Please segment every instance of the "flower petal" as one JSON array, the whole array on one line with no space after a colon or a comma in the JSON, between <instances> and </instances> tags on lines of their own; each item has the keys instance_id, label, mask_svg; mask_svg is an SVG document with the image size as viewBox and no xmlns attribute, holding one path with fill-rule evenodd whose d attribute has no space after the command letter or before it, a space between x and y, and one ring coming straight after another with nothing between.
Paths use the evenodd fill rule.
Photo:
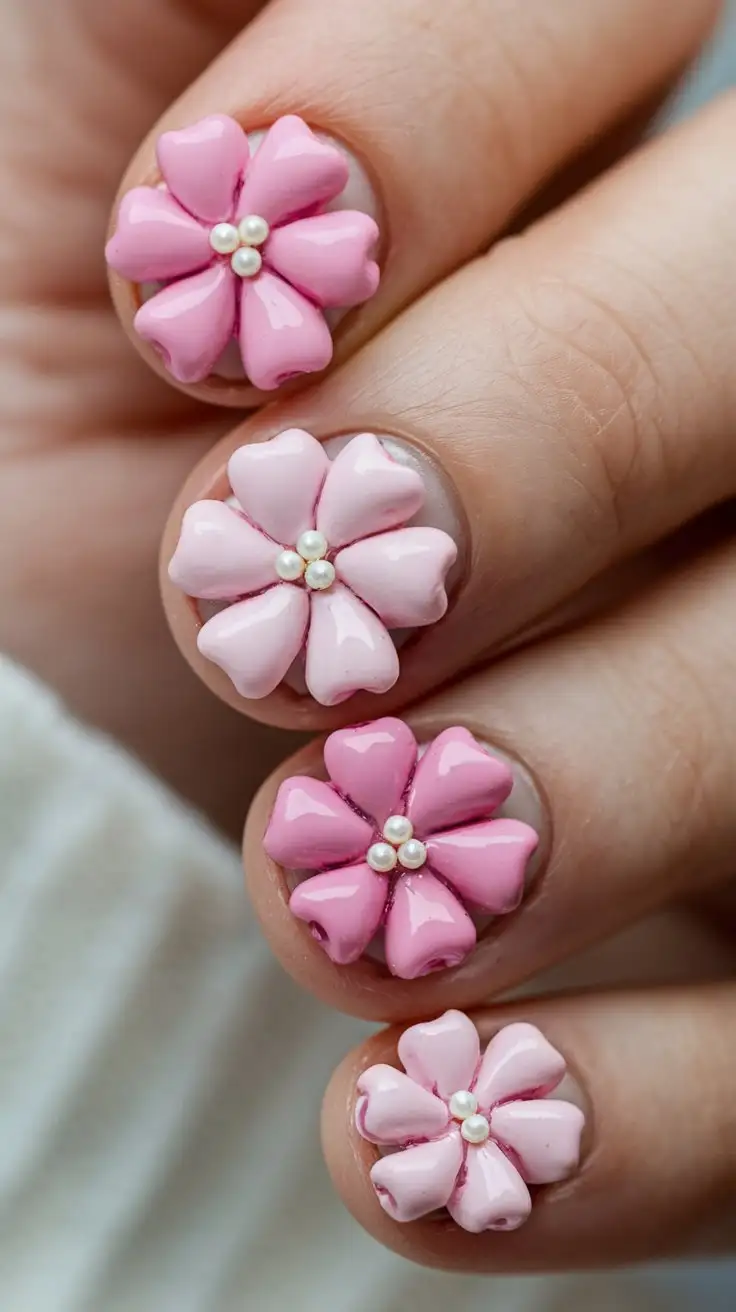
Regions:
<instances>
[{"instance_id":1,"label":"flower petal","mask_svg":"<svg viewBox=\"0 0 736 1312\"><path fill-rule=\"evenodd\" d=\"M134 319L134 327L141 338L150 342L160 353L173 376L183 383L196 383L207 377L217 362L234 330L236 308L235 277L226 265L215 265L201 273L169 285L140 307Z\"/></svg>"},{"instance_id":2,"label":"flower petal","mask_svg":"<svg viewBox=\"0 0 736 1312\"><path fill-rule=\"evenodd\" d=\"M241 182L250 154L247 136L238 123L227 115L215 114L185 128L164 133L158 138L157 153L159 167L169 189L186 210L209 225L233 218Z\"/></svg>"},{"instance_id":3,"label":"flower petal","mask_svg":"<svg viewBox=\"0 0 736 1312\"><path fill-rule=\"evenodd\" d=\"M470 1019L460 1011L449 1010L435 1021L413 1025L403 1033L398 1043L398 1055L408 1075L417 1082L448 1100L455 1091L470 1089L477 1069L480 1052L478 1032Z\"/></svg>"},{"instance_id":4,"label":"flower petal","mask_svg":"<svg viewBox=\"0 0 736 1312\"><path fill-rule=\"evenodd\" d=\"M249 166L238 207L238 218L256 213L273 226L302 215L331 200L343 190L348 180L349 169L346 157L333 146L317 138L302 119L294 115L286 115L276 120L257 149Z\"/></svg>"},{"instance_id":5,"label":"flower petal","mask_svg":"<svg viewBox=\"0 0 736 1312\"><path fill-rule=\"evenodd\" d=\"M316 875L300 883L291 895L289 906L292 914L312 927L313 934L331 960L340 965L351 964L359 959L373 938L380 924L387 897L388 886L385 877L379 876L365 862Z\"/></svg>"},{"instance_id":6,"label":"flower petal","mask_svg":"<svg viewBox=\"0 0 736 1312\"><path fill-rule=\"evenodd\" d=\"M375 220L361 211L336 211L299 220L273 231L264 252L267 264L305 295L322 307L348 307L363 303L375 293L380 279L379 266L370 256L378 241L379 231Z\"/></svg>"},{"instance_id":7,"label":"flower petal","mask_svg":"<svg viewBox=\"0 0 736 1312\"><path fill-rule=\"evenodd\" d=\"M435 835L427 840L427 859L430 867L448 881L463 900L490 914L499 915L512 911L520 903L524 890L525 872L529 857L538 845L538 834L529 826L514 819L497 819Z\"/></svg>"},{"instance_id":8,"label":"flower petal","mask_svg":"<svg viewBox=\"0 0 736 1312\"><path fill-rule=\"evenodd\" d=\"M339 552L335 560L335 567L340 578L377 613L388 628L415 627L434 623L444 616L448 603L443 581L457 557L456 545L446 532L432 527L407 527L360 540Z\"/></svg>"},{"instance_id":9,"label":"flower petal","mask_svg":"<svg viewBox=\"0 0 736 1312\"><path fill-rule=\"evenodd\" d=\"M410 792L407 812L417 833L425 835L481 818L488 818L510 793L513 783L511 771L506 764L486 751L464 727L452 727L440 733L420 759Z\"/></svg>"},{"instance_id":10,"label":"flower petal","mask_svg":"<svg viewBox=\"0 0 736 1312\"><path fill-rule=\"evenodd\" d=\"M432 1093L417 1084L404 1073L387 1064L377 1064L365 1070L358 1080L355 1119L360 1134L371 1142L383 1145L402 1145L412 1141L434 1137L447 1128L450 1121L447 1106Z\"/></svg>"},{"instance_id":11,"label":"flower petal","mask_svg":"<svg viewBox=\"0 0 736 1312\"><path fill-rule=\"evenodd\" d=\"M149 187L138 187L130 190L122 198L118 212L116 228L105 249L106 261L112 269L134 282L164 281L193 273L207 266L213 258L207 232L165 190Z\"/></svg>"},{"instance_id":12,"label":"flower petal","mask_svg":"<svg viewBox=\"0 0 736 1312\"><path fill-rule=\"evenodd\" d=\"M412 1146L402 1151L385 1156L375 1163L369 1175L381 1206L397 1222L410 1222L447 1205L462 1165L463 1153L460 1133L454 1129L438 1140Z\"/></svg>"},{"instance_id":13,"label":"flower petal","mask_svg":"<svg viewBox=\"0 0 736 1312\"><path fill-rule=\"evenodd\" d=\"M292 776L280 784L264 841L264 847L271 858L287 868L313 870L363 857L372 841L373 833L371 826L351 809L335 789L323 781L305 776Z\"/></svg>"},{"instance_id":14,"label":"flower petal","mask_svg":"<svg viewBox=\"0 0 736 1312\"><path fill-rule=\"evenodd\" d=\"M416 741L410 727L397 718L387 717L369 723L336 731L327 738L324 749L324 761L331 779L338 789L381 828L388 816L401 810L404 796L416 759L417 749Z\"/></svg>"},{"instance_id":15,"label":"flower petal","mask_svg":"<svg viewBox=\"0 0 736 1312\"><path fill-rule=\"evenodd\" d=\"M448 1210L458 1225L473 1234L487 1230L515 1230L529 1217L532 1203L529 1192L519 1173L497 1145L489 1140L481 1147L471 1147L466 1156L466 1174L464 1180L447 1204Z\"/></svg>"},{"instance_id":16,"label":"flower petal","mask_svg":"<svg viewBox=\"0 0 736 1312\"><path fill-rule=\"evenodd\" d=\"M565 1179L572 1174L579 1162L581 1136L584 1125L584 1115L580 1109L567 1101L548 1099L520 1102L510 1102L495 1108L490 1117L491 1133L511 1150L519 1164L521 1174L527 1183L540 1185L554 1183Z\"/></svg>"},{"instance_id":17,"label":"flower petal","mask_svg":"<svg viewBox=\"0 0 736 1312\"><path fill-rule=\"evenodd\" d=\"M299 429L289 429L264 442L247 444L237 449L229 459L228 476L233 492L247 517L272 538L283 545L293 547L302 531L314 527L315 506L330 463L321 444L307 432Z\"/></svg>"},{"instance_id":18,"label":"flower petal","mask_svg":"<svg viewBox=\"0 0 736 1312\"><path fill-rule=\"evenodd\" d=\"M244 369L251 382L262 390L273 390L292 377L321 370L329 364L333 353L332 336L322 312L280 277L264 269L257 277L244 283L241 301L240 346Z\"/></svg>"},{"instance_id":19,"label":"flower petal","mask_svg":"<svg viewBox=\"0 0 736 1312\"><path fill-rule=\"evenodd\" d=\"M422 507L424 500L424 484L419 472L393 459L372 433L362 433L355 437L342 448L332 463L319 502L317 514L317 527L325 536L333 549L344 546L367 536L394 528L406 522Z\"/></svg>"},{"instance_id":20,"label":"flower petal","mask_svg":"<svg viewBox=\"0 0 736 1312\"><path fill-rule=\"evenodd\" d=\"M313 593L311 600L311 619L307 647L305 675L308 689L317 702L326 706L338 705L360 689L376 693L383 693L393 686L399 675L399 659L395 648L383 624L363 603L342 586L336 584L327 591Z\"/></svg>"},{"instance_id":21,"label":"flower petal","mask_svg":"<svg viewBox=\"0 0 736 1312\"><path fill-rule=\"evenodd\" d=\"M476 932L472 920L452 893L427 870L410 875L402 875L396 882L393 901L388 914L385 939L386 960L392 974L403 979L419 978L436 970L458 965L475 946Z\"/></svg>"},{"instance_id":22,"label":"flower petal","mask_svg":"<svg viewBox=\"0 0 736 1312\"><path fill-rule=\"evenodd\" d=\"M279 549L230 506L218 500L203 500L189 505L183 517L179 539L168 569L169 579L191 597L213 600L232 600L268 587L276 582L275 562Z\"/></svg>"},{"instance_id":23,"label":"flower petal","mask_svg":"<svg viewBox=\"0 0 736 1312\"><path fill-rule=\"evenodd\" d=\"M295 659L303 643L308 621L309 603L304 590L285 584L280 584L258 595L237 603L213 616L199 632L197 645L202 655L222 668L243 697L254 699L265 697L277 687Z\"/></svg>"},{"instance_id":24,"label":"flower petal","mask_svg":"<svg viewBox=\"0 0 736 1312\"><path fill-rule=\"evenodd\" d=\"M490 1042L483 1057L474 1089L480 1109L486 1112L496 1104L511 1099L539 1097L553 1090L560 1082L566 1071L565 1059L546 1039L536 1027L527 1023L519 1022L508 1025L499 1031Z\"/></svg>"}]
</instances>

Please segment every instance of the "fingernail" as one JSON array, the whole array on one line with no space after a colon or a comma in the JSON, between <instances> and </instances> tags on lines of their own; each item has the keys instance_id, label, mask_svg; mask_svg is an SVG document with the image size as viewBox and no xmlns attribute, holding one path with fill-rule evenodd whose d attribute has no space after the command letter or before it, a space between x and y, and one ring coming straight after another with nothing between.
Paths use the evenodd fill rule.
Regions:
<instances>
[{"instance_id":1,"label":"fingernail","mask_svg":"<svg viewBox=\"0 0 736 1312\"><path fill-rule=\"evenodd\" d=\"M288 871L307 874L292 890L289 905L335 964L349 965L367 953L377 936L382 936L386 967L396 978L412 979L462 964L477 943L477 917L502 916L517 908L524 894L528 862L538 843L538 831L523 820L499 814L513 792L515 778L508 762L493 754L464 727L449 727L421 749L408 724L391 717L337 731L327 738L323 755L328 781L306 776L288 777L279 788L263 844L268 855Z\"/></svg>"},{"instance_id":2,"label":"fingernail","mask_svg":"<svg viewBox=\"0 0 736 1312\"><path fill-rule=\"evenodd\" d=\"M549 1097L566 1075L566 1060L533 1024L515 1022L497 1031L481 1055L480 1037L473 1022L460 1011L449 1011L435 1021L411 1026L400 1038L397 1052L404 1071L383 1063L363 1071L356 1088L355 1123L361 1137L385 1149L402 1149L377 1158L369 1174L380 1205L394 1220L407 1223L444 1208L461 1228L472 1233L515 1230L526 1221L533 1207L532 1188L566 1180L578 1168L584 1114L575 1103Z\"/></svg>"},{"instance_id":3,"label":"fingernail","mask_svg":"<svg viewBox=\"0 0 736 1312\"><path fill-rule=\"evenodd\" d=\"M254 700L269 695L286 679L294 687L302 680L306 691L322 706L335 706L362 689L378 694L388 691L399 677L399 646L406 631L433 624L443 616L448 604L446 583L459 554L456 542L443 525L456 523L452 499L435 467L404 444L367 433L323 445L303 430L290 429L266 442L239 447L228 463L230 500L200 500L187 509L169 572L172 582L195 600L224 605L200 627L197 642L200 653L223 669L241 696Z\"/></svg>"},{"instance_id":4,"label":"fingernail","mask_svg":"<svg viewBox=\"0 0 736 1312\"><path fill-rule=\"evenodd\" d=\"M164 133L156 143L160 183L132 188L121 200L115 230L105 249L108 266L141 289L134 330L159 353L173 378L190 385L214 375L229 376L228 355L231 342L237 341L243 377L262 390L273 390L292 377L325 369L332 357L335 314L367 301L377 291L380 275L375 256L379 235L371 189L357 161L335 142L318 135L297 115L282 116L264 133L246 133L234 119L217 113L181 130Z\"/></svg>"}]
</instances>

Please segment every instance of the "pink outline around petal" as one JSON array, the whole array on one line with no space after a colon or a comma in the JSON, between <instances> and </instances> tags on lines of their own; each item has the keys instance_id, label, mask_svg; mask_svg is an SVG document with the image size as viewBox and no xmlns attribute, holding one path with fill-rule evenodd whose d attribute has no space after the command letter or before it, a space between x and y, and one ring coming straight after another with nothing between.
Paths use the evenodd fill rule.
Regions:
<instances>
[{"instance_id":1,"label":"pink outline around petal","mask_svg":"<svg viewBox=\"0 0 736 1312\"><path fill-rule=\"evenodd\" d=\"M337 964L344 965L357 961L369 945L379 927L387 897L387 881L364 862L339 869L323 872L301 882L292 893L289 904L292 914L311 926L313 934L330 959Z\"/></svg>"},{"instance_id":2,"label":"pink outline around petal","mask_svg":"<svg viewBox=\"0 0 736 1312\"><path fill-rule=\"evenodd\" d=\"M480 1066L474 1089L480 1108L485 1112L501 1101L535 1096L540 1097L554 1090L563 1078L566 1070L565 1059L549 1042L537 1027L524 1022L517 1022L506 1026L497 1033L488 1045Z\"/></svg>"},{"instance_id":3,"label":"pink outline around petal","mask_svg":"<svg viewBox=\"0 0 736 1312\"><path fill-rule=\"evenodd\" d=\"M381 828L388 816L402 810L404 794L417 757L417 744L411 729L403 721L393 717L386 717L373 722L336 731L327 738L324 749L325 765L334 785Z\"/></svg>"},{"instance_id":4,"label":"pink outline around petal","mask_svg":"<svg viewBox=\"0 0 736 1312\"><path fill-rule=\"evenodd\" d=\"M206 267L213 258L208 233L164 190L148 187L136 187L126 193L120 203L115 231L106 245L105 254L108 265L122 276L135 282L161 281L188 276Z\"/></svg>"},{"instance_id":5,"label":"pink outline around petal","mask_svg":"<svg viewBox=\"0 0 736 1312\"><path fill-rule=\"evenodd\" d=\"M417 832L423 836L480 819L487 819L510 794L513 784L513 776L507 764L485 750L467 729L457 726L445 730L433 740L419 762L410 793L407 812Z\"/></svg>"},{"instance_id":6,"label":"pink outline around petal","mask_svg":"<svg viewBox=\"0 0 736 1312\"><path fill-rule=\"evenodd\" d=\"M288 282L321 307L349 307L363 303L375 293L380 277L378 265L370 256L378 241L379 231L375 220L361 211L336 211L293 221L272 233L265 250L266 263Z\"/></svg>"},{"instance_id":7,"label":"pink outline around petal","mask_svg":"<svg viewBox=\"0 0 736 1312\"><path fill-rule=\"evenodd\" d=\"M396 1145L436 1136L446 1130L450 1123L448 1110L443 1101L391 1065L378 1064L370 1067L358 1078L355 1114L356 1125L363 1137L374 1143L382 1145Z\"/></svg>"},{"instance_id":8,"label":"pink outline around petal","mask_svg":"<svg viewBox=\"0 0 736 1312\"><path fill-rule=\"evenodd\" d=\"M372 840L373 829L362 817L358 816L328 783L306 776L291 776L280 784L264 841L265 850L273 859L290 869L312 869L349 862L363 857Z\"/></svg>"},{"instance_id":9,"label":"pink outline around petal","mask_svg":"<svg viewBox=\"0 0 736 1312\"><path fill-rule=\"evenodd\" d=\"M447 574L457 558L457 547L451 537L443 531L432 527L406 527L362 539L340 551L335 560L336 573L359 597L377 613L388 628L412 628L432 624L440 620L447 610L448 600L444 585Z\"/></svg>"},{"instance_id":10,"label":"pink outline around petal","mask_svg":"<svg viewBox=\"0 0 736 1312\"><path fill-rule=\"evenodd\" d=\"M446 1206L453 1192L463 1161L463 1148L460 1133L453 1129L439 1139L411 1146L403 1151L382 1157L372 1167L370 1177L379 1202L388 1215L398 1222L408 1222L416 1220Z\"/></svg>"},{"instance_id":11,"label":"pink outline around petal","mask_svg":"<svg viewBox=\"0 0 736 1312\"><path fill-rule=\"evenodd\" d=\"M471 1020L459 1010L449 1010L436 1020L417 1024L404 1031L398 1042L398 1056L408 1076L448 1101L455 1091L471 1089L480 1058L480 1043L477 1029Z\"/></svg>"},{"instance_id":12,"label":"pink outline around petal","mask_svg":"<svg viewBox=\"0 0 736 1312\"><path fill-rule=\"evenodd\" d=\"M529 1192L521 1176L496 1143L489 1139L482 1147L471 1147L466 1155L466 1177L447 1204L450 1215L464 1229L472 1233L494 1230L510 1231L518 1228L529 1216L532 1204Z\"/></svg>"},{"instance_id":13,"label":"pink outline around petal","mask_svg":"<svg viewBox=\"0 0 736 1312\"><path fill-rule=\"evenodd\" d=\"M385 937L385 955L390 971L399 978L415 979L435 971L460 964L472 950L476 941L476 928L458 898L425 868L421 871L402 875L395 884L393 899L387 918Z\"/></svg>"},{"instance_id":14,"label":"pink outline around petal","mask_svg":"<svg viewBox=\"0 0 736 1312\"><path fill-rule=\"evenodd\" d=\"M214 114L181 129L169 131L160 136L157 143L157 158L162 175L170 191L184 209L206 224L228 221L233 217L242 179L250 156L247 135L235 120L223 114Z\"/></svg>"},{"instance_id":15,"label":"pink outline around petal","mask_svg":"<svg viewBox=\"0 0 736 1312\"><path fill-rule=\"evenodd\" d=\"M235 278L228 266L220 264L209 267L201 273L170 284L141 306L134 319L134 327L139 336L158 350L172 375L183 383L198 383L209 375L232 335L235 319Z\"/></svg>"},{"instance_id":16,"label":"pink outline around petal","mask_svg":"<svg viewBox=\"0 0 736 1312\"><path fill-rule=\"evenodd\" d=\"M518 906L523 896L526 870L530 857L538 845L538 835L530 826L514 819L500 819L484 822L477 822L468 826L433 835L427 839L427 859L429 867L444 878L465 902L488 914L495 915L507 914Z\"/></svg>"},{"instance_id":17,"label":"pink outline around petal","mask_svg":"<svg viewBox=\"0 0 736 1312\"><path fill-rule=\"evenodd\" d=\"M319 139L302 119L295 115L285 115L276 120L255 152L247 173L237 212L238 219L249 214L259 214L273 227L300 216L335 198L344 188L348 180L349 168L346 157L335 147Z\"/></svg>"},{"instance_id":18,"label":"pink outline around petal","mask_svg":"<svg viewBox=\"0 0 736 1312\"><path fill-rule=\"evenodd\" d=\"M265 268L255 279L242 281L239 340L243 365L247 376L254 386L267 391L274 390L293 377L322 370L331 362L333 351L332 335L321 310L283 279Z\"/></svg>"},{"instance_id":19,"label":"pink outline around petal","mask_svg":"<svg viewBox=\"0 0 736 1312\"><path fill-rule=\"evenodd\" d=\"M579 1163L581 1137L584 1126L584 1113L572 1103L548 1098L504 1103L492 1111L490 1119L491 1132L506 1148L510 1149L527 1183L537 1185L556 1183L569 1177Z\"/></svg>"}]
</instances>

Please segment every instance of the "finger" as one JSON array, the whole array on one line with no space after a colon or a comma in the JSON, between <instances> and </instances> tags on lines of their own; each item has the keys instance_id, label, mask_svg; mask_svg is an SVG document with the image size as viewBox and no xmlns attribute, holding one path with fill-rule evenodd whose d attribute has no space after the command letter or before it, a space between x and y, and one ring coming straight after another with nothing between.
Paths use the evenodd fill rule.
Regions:
<instances>
[{"instance_id":1,"label":"finger","mask_svg":"<svg viewBox=\"0 0 736 1312\"><path fill-rule=\"evenodd\" d=\"M463 1007L516 986L655 909L714 887L733 875L736 716L733 705L732 617L736 600L734 548L730 545L596 624L537 645L416 708L410 721L418 742L431 745L419 762L405 722L387 718L332 735L324 748L315 743L282 767L257 795L245 828L245 867L253 906L277 956L298 982L337 1008L375 1019L405 1019L449 1005ZM400 851L385 873L372 857L373 843L395 840L383 830L387 814L407 816L423 849L423 861L405 863Z\"/></svg>"},{"instance_id":2,"label":"finger","mask_svg":"<svg viewBox=\"0 0 736 1312\"><path fill-rule=\"evenodd\" d=\"M455 1219L446 1213L401 1224L388 1213L412 1203L423 1211L400 1168L414 1165L404 1156L384 1158L374 1172L378 1196L370 1174L380 1152L357 1131L354 1118L358 1107L365 1132L383 1126L394 1143L408 1130L417 1097L429 1096L407 1080L408 1092L402 1089L403 1124L392 1133L371 1067L381 1063L399 1066L399 1055L425 1059L442 1080L464 1073L446 1046L426 1044L437 1025L416 1026L417 1040L390 1029L366 1041L345 1059L331 1080L323 1108L323 1147L336 1188L357 1220L377 1239L413 1261L450 1270L483 1272L561 1270L727 1251L736 1239L736 1146L732 1106L732 1056L726 1038L736 1022L736 988L731 984L643 992L603 993L520 1003L474 1015L483 1047L493 1035L510 1050L521 1035L526 1043L526 1072L509 1061L504 1072L506 1098L525 1091L521 1116L518 1101L489 1114L490 1136L484 1145L465 1148L467 1174L449 1200ZM554 1111L521 1088L534 1062L547 1086L560 1076L561 1063L550 1057L549 1042L565 1060L572 1077L552 1093ZM441 1200L447 1192L435 1143L432 1164L421 1182L428 1199ZM505 1150L498 1150L507 1196L498 1187L501 1169L477 1183L475 1161L491 1157L502 1133L506 1135ZM537 1157L530 1132L538 1107L546 1112L544 1154ZM531 1204L531 1216L512 1233L493 1234L504 1214L513 1221ZM585 1119L580 1165L576 1164L578 1123L569 1103L582 1107ZM479 1069L478 1090L493 1072L493 1052ZM527 1191L518 1176L530 1181L567 1179ZM457 1223L488 1226L483 1232L470 1232ZM517 1153L509 1152L509 1126L512 1137ZM522 1022L524 1031L504 1028ZM462 1017L453 1027L463 1033Z\"/></svg>"},{"instance_id":3,"label":"finger","mask_svg":"<svg viewBox=\"0 0 736 1312\"><path fill-rule=\"evenodd\" d=\"M733 138L736 104L730 97L670 137L656 143L538 228L453 278L402 317L322 389L228 436L193 475L173 516L164 552L174 551L183 506L195 496L208 496L232 447L295 423L318 433L367 429L403 435L403 444L445 474L445 518L436 522L454 537L460 563L451 582L453 604L447 618L403 646L398 679L366 639L355 647L364 660L333 686L321 679L309 699L281 689L265 701L239 696L221 644L197 653L198 615L163 585L178 642L210 685L239 708L275 723L328 726L373 715L376 700L359 689L384 692L381 709L397 709L493 651L612 566L736 490L736 381L731 363L736 347L732 306L736 293L736 249L730 217L736 203L734 171L723 167ZM405 571L382 574L377 559L367 580L349 557L347 574L337 576L389 622ZM327 655L333 649L315 629L306 647ZM431 592L437 577L429 567L419 581ZM345 491L346 507L357 493L357 477ZM428 610L422 624L438 618Z\"/></svg>"},{"instance_id":4,"label":"finger","mask_svg":"<svg viewBox=\"0 0 736 1312\"><path fill-rule=\"evenodd\" d=\"M112 281L118 311L150 363L209 399L241 405L256 400L242 376L269 391L291 376L320 369L330 362L333 345L320 311L370 303L342 332L341 355L355 348L408 301L486 245L549 174L678 70L697 45L715 14L714 0L686 0L673 15L665 0L598 0L582 8L572 0L551 7L538 0L520 10L497 1L481 13L471 0L450 8L434 0L430 8L413 0L385 0L366 11L312 0L294 0L271 6L165 115L134 160L123 183L124 200L110 254L113 267L126 276ZM228 272L210 272L188 288L184 276L199 271L209 258L190 216L198 206L172 165L172 143L182 159L201 137L197 172L211 170L237 192L247 171L273 177L273 137L267 167L248 163L244 140L212 115L229 115L247 130L262 129L281 115L298 115L346 147L352 180L341 194L341 153L330 159L329 140L318 157L332 180L325 191L314 183L315 144L287 117L276 131L290 157L310 172L310 190L270 216L277 234L264 240L261 265L249 254L246 287L236 285L236 312ZM311 215L326 199L351 212L352 219L318 224L283 237L282 226L306 209ZM355 210L380 218L383 277L379 292L371 261L372 225ZM172 279L163 301L142 308L134 283ZM241 359L241 377L219 358L237 319ZM220 205L199 205L202 224L242 217ZM134 192L155 183L161 171L186 212L158 192ZM323 277L343 271L343 253L356 278L326 292ZM186 138L165 137L156 162L156 140L161 132L189 125ZM246 183L241 197L249 204L267 193ZM226 166L219 132L233 138ZM293 191L294 168L282 169ZM172 255L173 230L182 243ZM352 231L339 241L336 227Z\"/></svg>"}]
</instances>

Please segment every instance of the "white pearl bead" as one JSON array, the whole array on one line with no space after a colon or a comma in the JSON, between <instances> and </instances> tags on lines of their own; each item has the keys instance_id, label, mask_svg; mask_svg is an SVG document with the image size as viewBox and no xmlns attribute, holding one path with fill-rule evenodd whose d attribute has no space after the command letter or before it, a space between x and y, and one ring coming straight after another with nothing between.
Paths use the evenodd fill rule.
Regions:
<instances>
[{"instance_id":1,"label":"white pearl bead","mask_svg":"<svg viewBox=\"0 0 736 1312\"><path fill-rule=\"evenodd\" d=\"M316 530L307 530L300 535L296 544L296 549L303 558L308 561L315 561L324 557L328 551L328 544L324 535Z\"/></svg>"},{"instance_id":2,"label":"white pearl bead","mask_svg":"<svg viewBox=\"0 0 736 1312\"><path fill-rule=\"evenodd\" d=\"M378 873L388 873L395 868L397 861L397 855L395 850L389 843L377 842L370 847L366 856L367 864Z\"/></svg>"},{"instance_id":3,"label":"white pearl bead","mask_svg":"<svg viewBox=\"0 0 736 1312\"><path fill-rule=\"evenodd\" d=\"M461 1127L461 1135L468 1143L477 1145L485 1143L489 1136L490 1132L490 1128L489 1123L486 1117L480 1114L474 1114L463 1120Z\"/></svg>"},{"instance_id":4,"label":"white pearl bead","mask_svg":"<svg viewBox=\"0 0 736 1312\"><path fill-rule=\"evenodd\" d=\"M275 563L276 571L281 579L292 582L298 580L305 571L305 563L301 556L295 551L289 550L284 550L278 556Z\"/></svg>"},{"instance_id":5,"label":"white pearl bead","mask_svg":"<svg viewBox=\"0 0 736 1312\"><path fill-rule=\"evenodd\" d=\"M413 835L413 826L407 817L400 815L390 815L386 821L383 828L383 837L389 842L398 847L412 839Z\"/></svg>"},{"instance_id":6,"label":"white pearl bead","mask_svg":"<svg viewBox=\"0 0 736 1312\"><path fill-rule=\"evenodd\" d=\"M454 1092L450 1099L449 1106L450 1113L453 1118L459 1121L463 1121L477 1112L477 1100L474 1094L466 1089Z\"/></svg>"},{"instance_id":7,"label":"white pearl bead","mask_svg":"<svg viewBox=\"0 0 736 1312\"><path fill-rule=\"evenodd\" d=\"M400 846L398 850L398 858L402 866L408 869L417 870L425 864L427 857L427 851L425 845L418 840L412 838Z\"/></svg>"},{"instance_id":8,"label":"white pearl bead","mask_svg":"<svg viewBox=\"0 0 736 1312\"><path fill-rule=\"evenodd\" d=\"M309 563L305 572L305 581L309 587L318 590L326 590L334 583L336 575L335 567L328 561L320 559Z\"/></svg>"},{"instance_id":9,"label":"white pearl bead","mask_svg":"<svg viewBox=\"0 0 736 1312\"><path fill-rule=\"evenodd\" d=\"M247 215L239 223L238 231L240 239L245 245L256 247L264 244L269 235L269 226L266 220L258 215Z\"/></svg>"},{"instance_id":10,"label":"white pearl bead","mask_svg":"<svg viewBox=\"0 0 736 1312\"><path fill-rule=\"evenodd\" d=\"M209 239L211 247L216 253L224 255L231 254L237 250L240 242L238 230L233 224L224 222L216 224L211 230Z\"/></svg>"},{"instance_id":11,"label":"white pearl bead","mask_svg":"<svg viewBox=\"0 0 736 1312\"><path fill-rule=\"evenodd\" d=\"M262 258L259 252L254 247L242 246L232 254L231 265L234 272L240 277L247 278L254 277L260 270L262 266Z\"/></svg>"}]
</instances>

